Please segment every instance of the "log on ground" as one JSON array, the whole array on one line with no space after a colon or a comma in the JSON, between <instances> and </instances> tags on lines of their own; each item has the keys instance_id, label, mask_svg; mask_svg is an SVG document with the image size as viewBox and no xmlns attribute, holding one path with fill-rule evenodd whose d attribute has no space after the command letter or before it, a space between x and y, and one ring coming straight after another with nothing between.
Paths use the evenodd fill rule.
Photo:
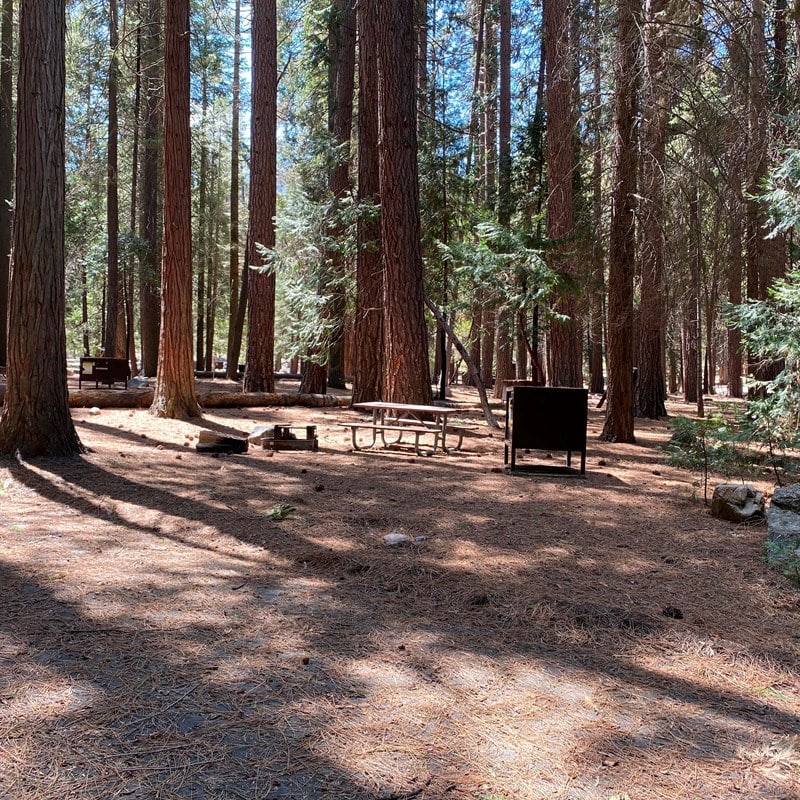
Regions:
<instances>
[{"instance_id":1,"label":"log on ground","mask_svg":"<svg viewBox=\"0 0 800 800\"><path fill-rule=\"evenodd\" d=\"M203 408L235 408L276 406L281 407L291 406L314 407L349 407L351 400L350 396L318 395L291 393L265 393L219 392L198 392L198 401ZM153 402L153 389L102 390L98 389L69 391L69 406L73 408L148 408ZM0 405L4 403L5 387L0 385Z\"/></svg>"}]
</instances>

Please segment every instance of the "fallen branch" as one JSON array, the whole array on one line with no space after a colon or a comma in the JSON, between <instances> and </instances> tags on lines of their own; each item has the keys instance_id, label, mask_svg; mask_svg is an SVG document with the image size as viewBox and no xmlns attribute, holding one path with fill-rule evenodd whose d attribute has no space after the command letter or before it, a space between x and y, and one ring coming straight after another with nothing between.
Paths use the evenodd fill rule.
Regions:
<instances>
[{"instance_id":1,"label":"fallen branch","mask_svg":"<svg viewBox=\"0 0 800 800\"><path fill-rule=\"evenodd\" d=\"M485 385L473 360L465 347L458 338L439 308L432 302L428 296L424 294L424 302L434 315L438 322L443 328L465 362L479 394L482 408L485 418L490 427L499 429L500 427L489 406Z\"/></svg>"}]
</instances>

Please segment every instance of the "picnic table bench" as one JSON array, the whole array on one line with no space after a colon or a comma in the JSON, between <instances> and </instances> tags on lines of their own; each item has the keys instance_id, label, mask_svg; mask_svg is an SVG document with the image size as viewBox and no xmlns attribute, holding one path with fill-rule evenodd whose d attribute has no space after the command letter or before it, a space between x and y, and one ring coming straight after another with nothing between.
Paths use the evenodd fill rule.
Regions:
<instances>
[{"instance_id":1,"label":"picnic table bench","mask_svg":"<svg viewBox=\"0 0 800 800\"><path fill-rule=\"evenodd\" d=\"M445 406L419 405L377 401L353 404L353 408L372 412L372 421L340 421L340 425L351 429L353 449L358 450L370 449L376 446L379 439L384 447L401 444L405 435L413 436L413 447L417 455L425 455L421 447L423 437L433 437L433 445L429 454L435 453L439 447L445 452L460 449L466 432L475 427L469 425L449 423L448 419L457 409ZM367 431L371 433L371 440L367 443L359 442L358 431ZM458 436L456 445L452 447L447 444L447 436Z\"/></svg>"}]
</instances>

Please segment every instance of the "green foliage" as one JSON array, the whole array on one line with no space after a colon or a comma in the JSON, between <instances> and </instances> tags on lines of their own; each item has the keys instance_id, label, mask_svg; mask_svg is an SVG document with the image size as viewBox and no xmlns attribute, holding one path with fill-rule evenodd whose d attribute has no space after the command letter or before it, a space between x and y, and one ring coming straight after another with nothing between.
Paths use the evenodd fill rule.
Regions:
<instances>
[{"instance_id":1,"label":"green foliage","mask_svg":"<svg viewBox=\"0 0 800 800\"><path fill-rule=\"evenodd\" d=\"M667 455L667 463L677 467L699 472L703 475L704 502L708 502L708 481L711 470L720 473L727 477L740 476L746 460L735 444L737 436L724 415L718 414L700 419L695 419L679 416L670 421L674 433L665 447Z\"/></svg>"},{"instance_id":2,"label":"green foliage","mask_svg":"<svg viewBox=\"0 0 800 800\"><path fill-rule=\"evenodd\" d=\"M559 282L559 275L546 264L541 251L529 245L526 235L507 228L492 220L483 220L476 225L476 239L453 245L447 250L458 276L466 280L474 287L482 290L488 304L507 304L514 310L547 300Z\"/></svg>"},{"instance_id":3,"label":"green foliage","mask_svg":"<svg viewBox=\"0 0 800 800\"><path fill-rule=\"evenodd\" d=\"M800 223L800 150L793 149L786 151L767 178L761 199L768 206L773 229L773 235L777 233L788 233ZM796 124L796 119L791 121Z\"/></svg>"},{"instance_id":4,"label":"green foliage","mask_svg":"<svg viewBox=\"0 0 800 800\"><path fill-rule=\"evenodd\" d=\"M767 556L767 561L771 564L776 566L796 587L800 588L800 544L796 541L785 542L769 541L766 544Z\"/></svg>"},{"instance_id":5,"label":"green foliage","mask_svg":"<svg viewBox=\"0 0 800 800\"><path fill-rule=\"evenodd\" d=\"M352 266L355 257L357 208L349 201L334 204L329 194L322 202L315 202L297 185L292 185L283 196L277 220L275 251L263 251L270 267L275 270L277 283L276 323L277 351L289 357L298 356L323 363L327 357L327 344L337 320L328 318L324 312L333 295L353 296L354 292L354 277L352 269L332 270L332 260Z\"/></svg>"},{"instance_id":6,"label":"green foliage","mask_svg":"<svg viewBox=\"0 0 800 800\"><path fill-rule=\"evenodd\" d=\"M779 483L782 471L795 468L795 460L787 458L786 452L800 447L800 371L800 327L796 324L800 310L800 271L791 271L785 279L776 280L766 301L753 301L737 306L729 306L725 312L726 320L740 329L744 347L748 352L761 354L763 366L779 366L780 370L774 379L755 382L754 387L757 396L749 402L743 420L743 431L749 439L765 448Z\"/></svg>"},{"instance_id":7,"label":"green foliage","mask_svg":"<svg viewBox=\"0 0 800 800\"><path fill-rule=\"evenodd\" d=\"M285 503L280 503L273 506L267 511L266 516L273 521L277 521L284 520L296 510L293 506Z\"/></svg>"}]
</instances>

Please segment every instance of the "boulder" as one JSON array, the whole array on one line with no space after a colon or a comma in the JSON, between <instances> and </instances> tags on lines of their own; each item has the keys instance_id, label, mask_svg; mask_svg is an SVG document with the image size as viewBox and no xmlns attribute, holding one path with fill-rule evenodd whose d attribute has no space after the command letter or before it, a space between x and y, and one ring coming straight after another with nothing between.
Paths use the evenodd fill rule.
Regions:
<instances>
[{"instance_id":1,"label":"boulder","mask_svg":"<svg viewBox=\"0 0 800 800\"><path fill-rule=\"evenodd\" d=\"M747 522L764 518L765 501L763 494L755 489L752 485L727 483L716 485L712 498L711 512L713 516L735 523Z\"/></svg>"},{"instance_id":2,"label":"boulder","mask_svg":"<svg viewBox=\"0 0 800 800\"><path fill-rule=\"evenodd\" d=\"M274 426L270 425L257 425L248 436L248 440L251 444L260 445L264 438L272 435Z\"/></svg>"},{"instance_id":3,"label":"boulder","mask_svg":"<svg viewBox=\"0 0 800 800\"><path fill-rule=\"evenodd\" d=\"M800 485L792 485L776 489L767 514L767 557L769 562L775 564L782 564L800 560Z\"/></svg>"}]
</instances>

